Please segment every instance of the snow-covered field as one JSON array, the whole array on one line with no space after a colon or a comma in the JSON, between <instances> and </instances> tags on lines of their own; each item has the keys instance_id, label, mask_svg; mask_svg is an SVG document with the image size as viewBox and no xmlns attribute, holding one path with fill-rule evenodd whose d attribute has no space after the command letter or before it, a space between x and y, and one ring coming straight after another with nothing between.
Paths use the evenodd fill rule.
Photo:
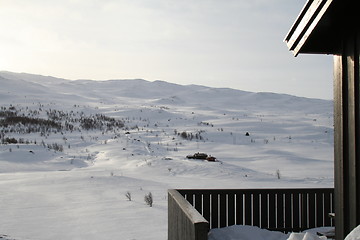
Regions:
<instances>
[{"instance_id":1,"label":"snow-covered field","mask_svg":"<svg viewBox=\"0 0 360 240\"><path fill-rule=\"evenodd\" d=\"M39 125L41 119L51 120L62 127L38 130L31 129L22 121L1 127L0 162L0 239L31 240L51 240L167 239L167 188L281 188L304 187L333 187L333 110L331 101L312 99L269 93L253 93L230 89L219 89L200 86L181 86L160 81L128 80L97 81L81 80L73 81L35 75L0 72L0 123L12 114L34 120ZM216 157L217 162L187 159L186 155L203 152ZM154 206L149 207L143 199L151 192ZM113 121L123 123L124 127L112 125ZM85 123L98 125L94 127L86 127ZM9 144L14 138L18 143Z\"/></svg>"}]
</instances>

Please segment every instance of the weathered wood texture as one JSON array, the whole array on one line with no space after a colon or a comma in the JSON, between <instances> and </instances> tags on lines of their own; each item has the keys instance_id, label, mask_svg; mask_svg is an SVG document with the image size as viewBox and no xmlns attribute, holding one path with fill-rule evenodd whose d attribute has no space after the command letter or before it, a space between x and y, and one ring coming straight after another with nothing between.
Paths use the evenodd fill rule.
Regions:
<instances>
[{"instance_id":1,"label":"weathered wood texture","mask_svg":"<svg viewBox=\"0 0 360 240\"><path fill-rule=\"evenodd\" d=\"M207 236L209 229L209 225L206 219L187 201L180 195L178 191L172 189L168 191L168 240L207 240Z\"/></svg>"},{"instance_id":2,"label":"weathered wood texture","mask_svg":"<svg viewBox=\"0 0 360 240\"><path fill-rule=\"evenodd\" d=\"M334 212L334 204L333 197L334 189L243 189L237 190L233 189L215 190L178 190L181 195L202 214L206 220L210 222L210 228L217 228L235 225L251 225L270 230L287 232L296 231L300 231L311 228L326 226L334 226L334 221L327 215Z\"/></svg>"},{"instance_id":3,"label":"weathered wood texture","mask_svg":"<svg viewBox=\"0 0 360 240\"><path fill-rule=\"evenodd\" d=\"M341 54L334 56L334 121L335 137L334 141L335 145L335 182L336 222L336 240L344 239L347 234L353 229L360 224L360 145L356 143L360 141L360 105L359 101L360 97L359 92L360 91L359 68L360 31L356 29L347 29L343 34L343 40Z\"/></svg>"},{"instance_id":4,"label":"weathered wood texture","mask_svg":"<svg viewBox=\"0 0 360 240\"><path fill-rule=\"evenodd\" d=\"M356 143L360 142L360 105L359 58L360 44L359 9L358 1L354 0L308 0L285 39L289 49L296 55L300 53L308 53L317 54L322 53L334 55L334 124L335 134L334 138L335 146L335 186L336 240L342 240L353 229L360 224L360 145Z\"/></svg>"}]
</instances>

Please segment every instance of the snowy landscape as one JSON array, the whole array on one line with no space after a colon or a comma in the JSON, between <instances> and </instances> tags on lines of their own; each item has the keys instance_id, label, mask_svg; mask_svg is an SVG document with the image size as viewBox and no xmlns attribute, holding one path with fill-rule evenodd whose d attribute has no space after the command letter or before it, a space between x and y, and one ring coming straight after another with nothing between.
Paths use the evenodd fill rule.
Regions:
<instances>
[{"instance_id":1,"label":"snowy landscape","mask_svg":"<svg viewBox=\"0 0 360 240\"><path fill-rule=\"evenodd\" d=\"M21 73L0 72L0 192L0 239L13 240L94 240L121 239L126 240L167 239L167 188L318 188L333 187L333 102L329 100L312 99L272 93L255 93L226 88L213 88L195 85L180 85L159 81L151 82L139 79L98 81L86 80L73 81L51 77ZM190 159L185 156L202 153L215 157L216 161Z\"/></svg>"}]
</instances>

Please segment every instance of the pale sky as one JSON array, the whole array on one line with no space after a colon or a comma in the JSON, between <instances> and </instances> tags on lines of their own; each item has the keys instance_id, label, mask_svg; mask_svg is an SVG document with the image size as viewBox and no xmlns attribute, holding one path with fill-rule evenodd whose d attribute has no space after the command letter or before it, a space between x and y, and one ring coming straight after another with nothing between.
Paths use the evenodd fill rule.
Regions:
<instances>
[{"instance_id":1,"label":"pale sky","mask_svg":"<svg viewBox=\"0 0 360 240\"><path fill-rule=\"evenodd\" d=\"M283 40L306 1L302 0L0 0L0 70L47 75L69 79L91 79L96 80L141 78L149 81L160 80L181 84L196 84L214 87L226 87L255 92L271 92L326 99L332 99L332 56L314 55L300 55L295 58L288 50Z\"/></svg>"}]
</instances>

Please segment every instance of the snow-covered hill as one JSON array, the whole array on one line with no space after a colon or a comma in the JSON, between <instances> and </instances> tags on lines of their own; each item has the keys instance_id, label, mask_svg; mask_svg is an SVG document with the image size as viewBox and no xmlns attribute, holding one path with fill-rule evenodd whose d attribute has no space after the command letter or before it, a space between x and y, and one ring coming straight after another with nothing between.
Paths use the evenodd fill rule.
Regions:
<instances>
[{"instance_id":1,"label":"snow-covered hill","mask_svg":"<svg viewBox=\"0 0 360 240\"><path fill-rule=\"evenodd\" d=\"M167 239L167 188L245 188L286 187L333 187L333 134L332 101L303 98L283 94L246 92L241 90L212 88L194 85L185 86L159 81L151 82L143 80L114 80L102 81L80 80L73 81L51 77L20 73L0 72L0 121L1 125L0 166L0 212L0 238L21 240L64 239ZM203 152L216 157L218 162L211 162L185 158L197 152ZM144 198L150 191L153 196L153 207L146 206ZM44 128L45 123L54 126ZM130 192L131 202L126 196Z\"/></svg>"}]
</instances>

